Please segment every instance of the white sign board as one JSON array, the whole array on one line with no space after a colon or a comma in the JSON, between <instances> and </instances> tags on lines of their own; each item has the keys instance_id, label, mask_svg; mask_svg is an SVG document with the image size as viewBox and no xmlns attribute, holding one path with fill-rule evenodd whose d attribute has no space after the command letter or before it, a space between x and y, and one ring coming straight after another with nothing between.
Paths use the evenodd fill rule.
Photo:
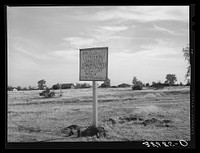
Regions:
<instances>
[{"instance_id":1,"label":"white sign board","mask_svg":"<svg viewBox=\"0 0 200 153\"><path fill-rule=\"evenodd\" d=\"M82 81L103 81L107 78L108 70L108 47L101 47L97 48L92 48L80 49L80 73L79 80Z\"/></svg>"}]
</instances>

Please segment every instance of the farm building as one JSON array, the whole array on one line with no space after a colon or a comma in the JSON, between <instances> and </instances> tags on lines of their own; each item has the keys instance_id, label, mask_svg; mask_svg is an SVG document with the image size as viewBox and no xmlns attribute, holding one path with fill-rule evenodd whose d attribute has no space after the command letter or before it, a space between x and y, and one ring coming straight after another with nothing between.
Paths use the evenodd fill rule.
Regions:
<instances>
[{"instance_id":1,"label":"farm building","mask_svg":"<svg viewBox=\"0 0 200 153\"><path fill-rule=\"evenodd\" d=\"M17 91L17 89L15 88L13 88L13 91Z\"/></svg>"},{"instance_id":2,"label":"farm building","mask_svg":"<svg viewBox=\"0 0 200 153\"><path fill-rule=\"evenodd\" d=\"M75 87L73 83L70 83L66 84L61 84L61 89L74 89Z\"/></svg>"},{"instance_id":3,"label":"farm building","mask_svg":"<svg viewBox=\"0 0 200 153\"><path fill-rule=\"evenodd\" d=\"M122 88L129 87L131 87L131 85L124 83L121 84L116 87Z\"/></svg>"}]
</instances>

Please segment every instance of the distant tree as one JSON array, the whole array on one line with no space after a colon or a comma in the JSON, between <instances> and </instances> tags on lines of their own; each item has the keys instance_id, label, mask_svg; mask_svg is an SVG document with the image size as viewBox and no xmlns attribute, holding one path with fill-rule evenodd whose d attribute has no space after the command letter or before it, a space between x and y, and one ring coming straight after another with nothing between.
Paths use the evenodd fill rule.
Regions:
<instances>
[{"instance_id":1,"label":"distant tree","mask_svg":"<svg viewBox=\"0 0 200 153\"><path fill-rule=\"evenodd\" d=\"M190 80L188 78L186 85L186 86L190 86Z\"/></svg>"},{"instance_id":2,"label":"distant tree","mask_svg":"<svg viewBox=\"0 0 200 153\"><path fill-rule=\"evenodd\" d=\"M138 81L136 77L134 75L132 82L134 84L138 83L136 82Z\"/></svg>"},{"instance_id":3,"label":"distant tree","mask_svg":"<svg viewBox=\"0 0 200 153\"><path fill-rule=\"evenodd\" d=\"M103 88L107 88L111 86L110 81L112 81L108 78L104 81L105 82L101 84L102 89Z\"/></svg>"},{"instance_id":4,"label":"distant tree","mask_svg":"<svg viewBox=\"0 0 200 153\"><path fill-rule=\"evenodd\" d=\"M182 55L186 58L184 59L188 61L188 65L187 70L185 77L185 80L187 80L187 84L190 84L190 80L191 70L190 57L190 53L189 44L186 44L188 45L184 48L182 50L184 54Z\"/></svg>"},{"instance_id":5,"label":"distant tree","mask_svg":"<svg viewBox=\"0 0 200 153\"><path fill-rule=\"evenodd\" d=\"M165 83L170 85L170 86L175 84L175 83L177 80L176 76L174 75L176 74L167 74L166 77L166 79Z\"/></svg>"},{"instance_id":6,"label":"distant tree","mask_svg":"<svg viewBox=\"0 0 200 153\"><path fill-rule=\"evenodd\" d=\"M76 83L75 89L76 87L76 89L83 88L91 88L91 85L86 83L80 84L82 83Z\"/></svg>"},{"instance_id":7,"label":"distant tree","mask_svg":"<svg viewBox=\"0 0 200 153\"><path fill-rule=\"evenodd\" d=\"M22 89L21 86L17 86L17 88L16 88L18 91Z\"/></svg>"},{"instance_id":8,"label":"distant tree","mask_svg":"<svg viewBox=\"0 0 200 153\"><path fill-rule=\"evenodd\" d=\"M161 83L161 81L156 82L158 83L154 82L152 83L151 87L153 87L157 90L162 89L164 88L165 84Z\"/></svg>"},{"instance_id":9,"label":"distant tree","mask_svg":"<svg viewBox=\"0 0 200 153\"><path fill-rule=\"evenodd\" d=\"M182 82L181 81L179 85L182 86L183 86Z\"/></svg>"},{"instance_id":10,"label":"distant tree","mask_svg":"<svg viewBox=\"0 0 200 153\"><path fill-rule=\"evenodd\" d=\"M151 86L153 86L157 83L153 81Z\"/></svg>"},{"instance_id":11,"label":"distant tree","mask_svg":"<svg viewBox=\"0 0 200 153\"><path fill-rule=\"evenodd\" d=\"M8 91L12 91L14 87L10 86L8 86L7 89Z\"/></svg>"},{"instance_id":12,"label":"distant tree","mask_svg":"<svg viewBox=\"0 0 200 153\"><path fill-rule=\"evenodd\" d=\"M53 84L52 89L56 90L61 89L61 84L58 83L54 85Z\"/></svg>"},{"instance_id":13,"label":"distant tree","mask_svg":"<svg viewBox=\"0 0 200 153\"><path fill-rule=\"evenodd\" d=\"M150 86L149 83L146 83L146 87L149 87Z\"/></svg>"},{"instance_id":14,"label":"distant tree","mask_svg":"<svg viewBox=\"0 0 200 153\"><path fill-rule=\"evenodd\" d=\"M29 85L27 90L35 90L37 89Z\"/></svg>"},{"instance_id":15,"label":"distant tree","mask_svg":"<svg viewBox=\"0 0 200 153\"><path fill-rule=\"evenodd\" d=\"M44 88L45 87L46 87L45 83L46 85L46 81L43 79L39 81L38 82L38 88L39 90L43 90Z\"/></svg>"},{"instance_id":16,"label":"distant tree","mask_svg":"<svg viewBox=\"0 0 200 153\"><path fill-rule=\"evenodd\" d=\"M28 90L27 87L23 87L25 88L22 88L22 90Z\"/></svg>"},{"instance_id":17,"label":"distant tree","mask_svg":"<svg viewBox=\"0 0 200 153\"><path fill-rule=\"evenodd\" d=\"M141 81L137 80L137 79L134 75L132 82L133 83L132 90L142 90L143 86L143 83Z\"/></svg>"}]
</instances>

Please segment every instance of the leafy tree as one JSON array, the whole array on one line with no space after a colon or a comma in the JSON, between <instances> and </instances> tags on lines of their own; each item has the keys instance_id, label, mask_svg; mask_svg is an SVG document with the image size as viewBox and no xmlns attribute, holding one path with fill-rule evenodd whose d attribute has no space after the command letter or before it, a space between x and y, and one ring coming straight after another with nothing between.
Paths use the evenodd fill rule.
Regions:
<instances>
[{"instance_id":1,"label":"leafy tree","mask_svg":"<svg viewBox=\"0 0 200 153\"><path fill-rule=\"evenodd\" d=\"M153 81L151 86L153 87L155 84L156 86L156 82Z\"/></svg>"},{"instance_id":2,"label":"leafy tree","mask_svg":"<svg viewBox=\"0 0 200 153\"><path fill-rule=\"evenodd\" d=\"M16 88L18 91L22 89L21 86L17 86L17 88Z\"/></svg>"},{"instance_id":3,"label":"leafy tree","mask_svg":"<svg viewBox=\"0 0 200 153\"><path fill-rule=\"evenodd\" d=\"M190 80L188 78L186 85L186 86L190 86Z\"/></svg>"},{"instance_id":4,"label":"leafy tree","mask_svg":"<svg viewBox=\"0 0 200 153\"><path fill-rule=\"evenodd\" d=\"M175 83L177 80L176 76L174 75L176 74L168 74L167 73L166 78L165 84L169 84L170 86L175 84Z\"/></svg>"},{"instance_id":5,"label":"leafy tree","mask_svg":"<svg viewBox=\"0 0 200 153\"><path fill-rule=\"evenodd\" d=\"M190 58L190 54L189 45L188 43L186 47L182 49L183 53L183 56L186 58L184 59L188 61L188 62L187 73L186 71L185 79L186 79L188 83L190 83L190 79L191 69Z\"/></svg>"},{"instance_id":6,"label":"leafy tree","mask_svg":"<svg viewBox=\"0 0 200 153\"><path fill-rule=\"evenodd\" d=\"M138 81L136 77L134 75L132 82L134 84L136 84Z\"/></svg>"},{"instance_id":7,"label":"leafy tree","mask_svg":"<svg viewBox=\"0 0 200 153\"><path fill-rule=\"evenodd\" d=\"M84 88L91 88L91 85L86 83L80 84L82 83L76 83L75 89L76 87L77 89Z\"/></svg>"},{"instance_id":8,"label":"leafy tree","mask_svg":"<svg viewBox=\"0 0 200 153\"><path fill-rule=\"evenodd\" d=\"M52 89L56 90L61 89L61 84L58 83L54 85L53 84Z\"/></svg>"},{"instance_id":9,"label":"leafy tree","mask_svg":"<svg viewBox=\"0 0 200 153\"><path fill-rule=\"evenodd\" d=\"M162 89L164 88L165 84L161 83L161 81L156 82L158 83L154 82L152 83L151 87L153 87L157 90Z\"/></svg>"},{"instance_id":10,"label":"leafy tree","mask_svg":"<svg viewBox=\"0 0 200 153\"><path fill-rule=\"evenodd\" d=\"M22 90L28 90L27 87L23 87L25 88L22 88Z\"/></svg>"},{"instance_id":11,"label":"leafy tree","mask_svg":"<svg viewBox=\"0 0 200 153\"><path fill-rule=\"evenodd\" d=\"M29 85L28 89L31 90L32 90L32 87Z\"/></svg>"},{"instance_id":12,"label":"leafy tree","mask_svg":"<svg viewBox=\"0 0 200 153\"><path fill-rule=\"evenodd\" d=\"M146 83L146 87L149 87L150 86L149 83Z\"/></svg>"},{"instance_id":13,"label":"leafy tree","mask_svg":"<svg viewBox=\"0 0 200 153\"><path fill-rule=\"evenodd\" d=\"M143 86L143 83L141 81L137 80L137 79L134 75L132 82L133 83L132 90L142 90Z\"/></svg>"},{"instance_id":14,"label":"leafy tree","mask_svg":"<svg viewBox=\"0 0 200 153\"><path fill-rule=\"evenodd\" d=\"M111 80L108 78L104 81L105 82L101 84L101 87L106 88L111 86L110 83Z\"/></svg>"},{"instance_id":15,"label":"leafy tree","mask_svg":"<svg viewBox=\"0 0 200 153\"><path fill-rule=\"evenodd\" d=\"M43 79L39 81L38 82L38 88L39 90L43 90L44 88L45 87L46 87L45 83L46 85L46 81Z\"/></svg>"},{"instance_id":16,"label":"leafy tree","mask_svg":"<svg viewBox=\"0 0 200 153\"><path fill-rule=\"evenodd\" d=\"M7 89L9 91L13 90L13 87L12 86L8 86Z\"/></svg>"}]
</instances>

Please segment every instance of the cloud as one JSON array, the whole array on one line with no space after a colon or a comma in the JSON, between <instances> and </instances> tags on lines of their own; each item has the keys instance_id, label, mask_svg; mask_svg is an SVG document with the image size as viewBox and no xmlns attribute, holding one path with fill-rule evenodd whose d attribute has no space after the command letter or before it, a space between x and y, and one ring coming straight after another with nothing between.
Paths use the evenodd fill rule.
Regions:
<instances>
[{"instance_id":1,"label":"cloud","mask_svg":"<svg viewBox=\"0 0 200 153\"><path fill-rule=\"evenodd\" d=\"M163 32L168 34L175 35L183 36L185 34L174 32L176 31L169 30L165 28L161 27L158 26L154 24L153 27L154 25L155 30Z\"/></svg>"},{"instance_id":2,"label":"cloud","mask_svg":"<svg viewBox=\"0 0 200 153\"><path fill-rule=\"evenodd\" d=\"M94 20L98 21L117 20L135 20L139 22L146 22L162 20L175 20L184 22L188 22L189 20L189 6L120 6L118 7L114 7L104 11L99 11L94 14L89 14L78 17L78 19L83 20Z\"/></svg>"},{"instance_id":3,"label":"cloud","mask_svg":"<svg viewBox=\"0 0 200 153\"><path fill-rule=\"evenodd\" d=\"M141 58L157 60L178 60L177 57L182 59L181 51L175 47L174 42L168 39L154 39L158 42L154 44L144 45L140 45L142 46L140 47L144 49L139 52L135 53L135 56L140 56ZM169 58L170 57L172 58Z\"/></svg>"},{"instance_id":4,"label":"cloud","mask_svg":"<svg viewBox=\"0 0 200 153\"><path fill-rule=\"evenodd\" d=\"M147 49L146 50L155 48L157 45L158 44L146 44L148 45L143 45L139 46L143 49Z\"/></svg>"},{"instance_id":5,"label":"cloud","mask_svg":"<svg viewBox=\"0 0 200 153\"><path fill-rule=\"evenodd\" d=\"M128 28L127 26L105 26L100 28L106 31L112 31L117 32L125 30L129 29Z\"/></svg>"},{"instance_id":6,"label":"cloud","mask_svg":"<svg viewBox=\"0 0 200 153\"><path fill-rule=\"evenodd\" d=\"M63 60L72 61L70 62L75 61L76 62L78 58L78 50L69 50L65 49L67 50L58 50L51 53L49 54L52 56L56 59L59 60Z\"/></svg>"},{"instance_id":7,"label":"cloud","mask_svg":"<svg viewBox=\"0 0 200 153\"><path fill-rule=\"evenodd\" d=\"M124 31L128 29L128 27L126 26L103 26L101 27L97 27L97 29L91 31L90 34L92 36L98 39L98 41L105 40L103 41L110 39L120 38L119 34L117 35L115 34L121 31Z\"/></svg>"},{"instance_id":8,"label":"cloud","mask_svg":"<svg viewBox=\"0 0 200 153\"><path fill-rule=\"evenodd\" d=\"M116 33L127 30L128 28L129 27L122 25L124 26L100 26L95 29L92 29L90 30L86 33L81 32L79 37L67 37L63 39L63 40L71 45L71 47L76 48L88 47L96 45L100 45L101 42L104 42L111 39L118 39L122 37L120 35L116 35Z\"/></svg>"},{"instance_id":9,"label":"cloud","mask_svg":"<svg viewBox=\"0 0 200 153\"><path fill-rule=\"evenodd\" d=\"M43 62L48 62L50 65L50 62L54 63L57 62L55 63L66 62L71 62L76 61L76 60L78 57L78 51L76 50L63 49L63 50L52 51L47 53L44 53L36 54L30 51L26 50L21 47L19 47L15 45L15 48L16 50L21 52L27 55L33 59L34 62L34 59L39 60L41 61L39 62L45 61ZM35 63L39 64L36 62L35 62Z\"/></svg>"},{"instance_id":10,"label":"cloud","mask_svg":"<svg viewBox=\"0 0 200 153\"><path fill-rule=\"evenodd\" d=\"M63 39L65 40L63 41L69 42L71 46L76 47L74 48L79 48L85 46L89 46L93 45L95 41L94 38L89 38L75 37L67 37Z\"/></svg>"},{"instance_id":11,"label":"cloud","mask_svg":"<svg viewBox=\"0 0 200 153\"><path fill-rule=\"evenodd\" d=\"M16 50L26 54L27 55L32 56L30 57L35 58L41 60L45 60L46 61L52 59L47 56L42 54L38 55L35 54L27 50L17 46L16 44L14 47Z\"/></svg>"}]
</instances>

